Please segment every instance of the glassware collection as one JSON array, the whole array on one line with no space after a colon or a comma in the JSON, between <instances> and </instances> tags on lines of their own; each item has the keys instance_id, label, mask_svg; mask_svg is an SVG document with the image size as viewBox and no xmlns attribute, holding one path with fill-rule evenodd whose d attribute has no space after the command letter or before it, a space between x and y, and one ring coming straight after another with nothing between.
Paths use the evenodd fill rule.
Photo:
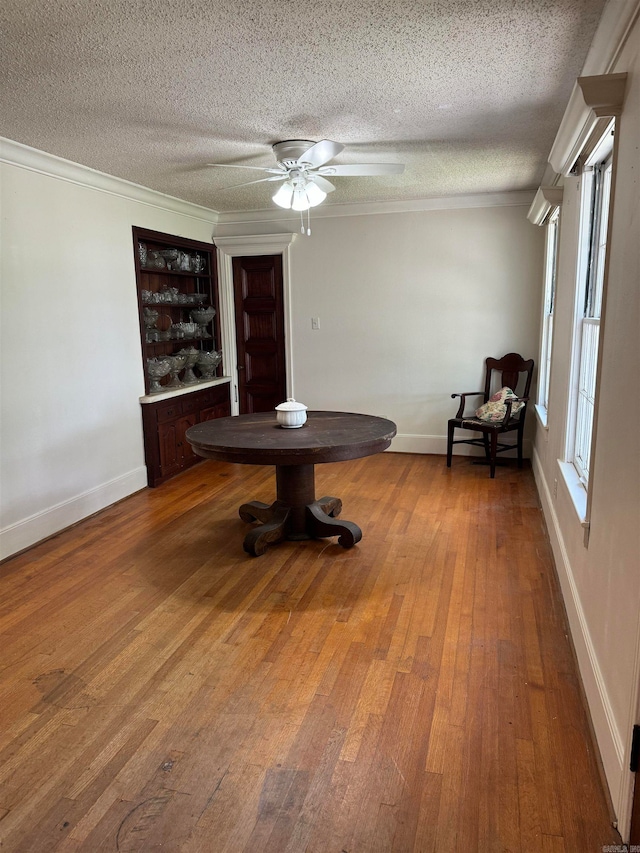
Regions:
<instances>
[{"instance_id":1,"label":"glassware collection","mask_svg":"<svg viewBox=\"0 0 640 853\"><path fill-rule=\"evenodd\" d=\"M161 290L156 292L142 289L141 293L143 304L160 304L183 305L202 305L208 298L206 293L181 293L177 287L164 286Z\"/></svg>"},{"instance_id":2,"label":"glassware collection","mask_svg":"<svg viewBox=\"0 0 640 853\"><path fill-rule=\"evenodd\" d=\"M149 383L149 393L154 394L197 384L215 379L217 369L222 362L222 352L215 350L216 325L213 321L216 315L209 267L210 262L207 252L187 251L162 244L160 240L148 243L138 240L137 245L144 347Z\"/></svg>"},{"instance_id":3,"label":"glassware collection","mask_svg":"<svg viewBox=\"0 0 640 853\"><path fill-rule=\"evenodd\" d=\"M141 242L138 245L138 253L141 267L148 269L164 269L176 272L185 272L199 274L205 272L206 262L204 257L198 253L189 253L176 249L149 250L145 243Z\"/></svg>"},{"instance_id":4,"label":"glassware collection","mask_svg":"<svg viewBox=\"0 0 640 853\"><path fill-rule=\"evenodd\" d=\"M222 361L222 351L202 351L193 347L181 350L175 354L149 358L147 360L147 371L151 381L149 394L153 394L213 380L217 368ZM165 385L160 384L160 380L167 376L171 377L169 383ZM199 376L195 373L194 368L198 371Z\"/></svg>"},{"instance_id":5,"label":"glassware collection","mask_svg":"<svg viewBox=\"0 0 640 853\"><path fill-rule=\"evenodd\" d=\"M216 314L215 309L210 307L205 309L190 312L190 321L179 320L175 323L168 314L162 314L157 310L143 304L143 317L145 328L145 343L153 343L187 339L196 340L212 340L213 336L208 332L207 327Z\"/></svg>"}]
</instances>

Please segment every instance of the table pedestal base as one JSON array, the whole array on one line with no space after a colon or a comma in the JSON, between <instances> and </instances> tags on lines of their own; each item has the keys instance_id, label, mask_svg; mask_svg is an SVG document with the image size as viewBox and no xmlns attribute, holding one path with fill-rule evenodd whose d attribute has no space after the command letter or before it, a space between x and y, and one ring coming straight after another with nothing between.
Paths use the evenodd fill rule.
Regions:
<instances>
[{"instance_id":1,"label":"table pedestal base","mask_svg":"<svg viewBox=\"0 0 640 853\"><path fill-rule=\"evenodd\" d=\"M256 501L245 503L239 509L239 516L246 522L258 521L262 523L246 535L243 545L245 551L254 556L263 555L269 545L287 539L293 541L338 536L338 543L345 548L350 548L362 539L362 532L356 524L338 519L342 506L341 499L332 497L315 498L314 465L293 466L276 466L277 500L271 505Z\"/></svg>"}]
</instances>

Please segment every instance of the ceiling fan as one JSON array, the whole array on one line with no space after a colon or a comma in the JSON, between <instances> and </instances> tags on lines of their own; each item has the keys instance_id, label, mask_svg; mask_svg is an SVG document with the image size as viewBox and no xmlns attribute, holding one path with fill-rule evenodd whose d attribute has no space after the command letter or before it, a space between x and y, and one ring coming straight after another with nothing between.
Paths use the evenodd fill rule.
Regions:
<instances>
[{"instance_id":1,"label":"ceiling fan","mask_svg":"<svg viewBox=\"0 0 640 853\"><path fill-rule=\"evenodd\" d=\"M270 176L227 188L230 189L265 182L284 182L271 199L283 208L302 212L320 204L335 187L326 177L391 175L403 173L404 164L383 163L326 165L344 149L344 145L328 140L322 140L315 143L309 140L287 140L273 144L272 148L277 162L274 167L262 167L227 164L207 164L213 166L258 170Z\"/></svg>"}]
</instances>

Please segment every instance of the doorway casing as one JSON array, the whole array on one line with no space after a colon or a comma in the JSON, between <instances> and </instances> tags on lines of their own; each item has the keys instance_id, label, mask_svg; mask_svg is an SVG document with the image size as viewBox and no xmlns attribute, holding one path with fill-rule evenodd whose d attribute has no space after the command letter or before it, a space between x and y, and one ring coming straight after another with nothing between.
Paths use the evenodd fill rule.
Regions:
<instances>
[{"instance_id":1,"label":"doorway casing","mask_svg":"<svg viewBox=\"0 0 640 853\"><path fill-rule=\"evenodd\" d=\"M292 320L290 262L290 247L297 235L296 233L222 237L214 237L218 253L221 343L225 373L231 376L231 415L239 415L237 357L234 297L233 270L232 262L234 257L265 255L282 255L283 299L285 343L285 362L287 397L294 397L292 362Z\"/></svg>"}]
</instances>

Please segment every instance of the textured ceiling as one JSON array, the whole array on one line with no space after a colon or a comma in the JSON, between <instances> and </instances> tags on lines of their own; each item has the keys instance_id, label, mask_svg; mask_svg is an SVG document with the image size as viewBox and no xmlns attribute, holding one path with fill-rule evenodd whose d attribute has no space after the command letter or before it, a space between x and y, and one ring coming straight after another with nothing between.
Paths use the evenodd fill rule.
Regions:
<instances>
[{"instance_id":1,"label":"textured ceiling","mask_svg":"<svg viewBox=\"0 0 640 853\"><path fill-rule=\"evenodd\" d=\"M4 0L0 7L1 45L0 133L7 138L219 211L271 208L272 184L229 190L224 188L260 176L252 171L206 168L208 162L274 165L270 144L286 138L332 139L347 146L335 162L404 162L407 168L402 176L334 179L338 188L325 203L427 198L448 195L536 188L575 79L579 75L604 4L603 0L317 0L313 3L273 0Z\"/></svg>"}]
</instances>

